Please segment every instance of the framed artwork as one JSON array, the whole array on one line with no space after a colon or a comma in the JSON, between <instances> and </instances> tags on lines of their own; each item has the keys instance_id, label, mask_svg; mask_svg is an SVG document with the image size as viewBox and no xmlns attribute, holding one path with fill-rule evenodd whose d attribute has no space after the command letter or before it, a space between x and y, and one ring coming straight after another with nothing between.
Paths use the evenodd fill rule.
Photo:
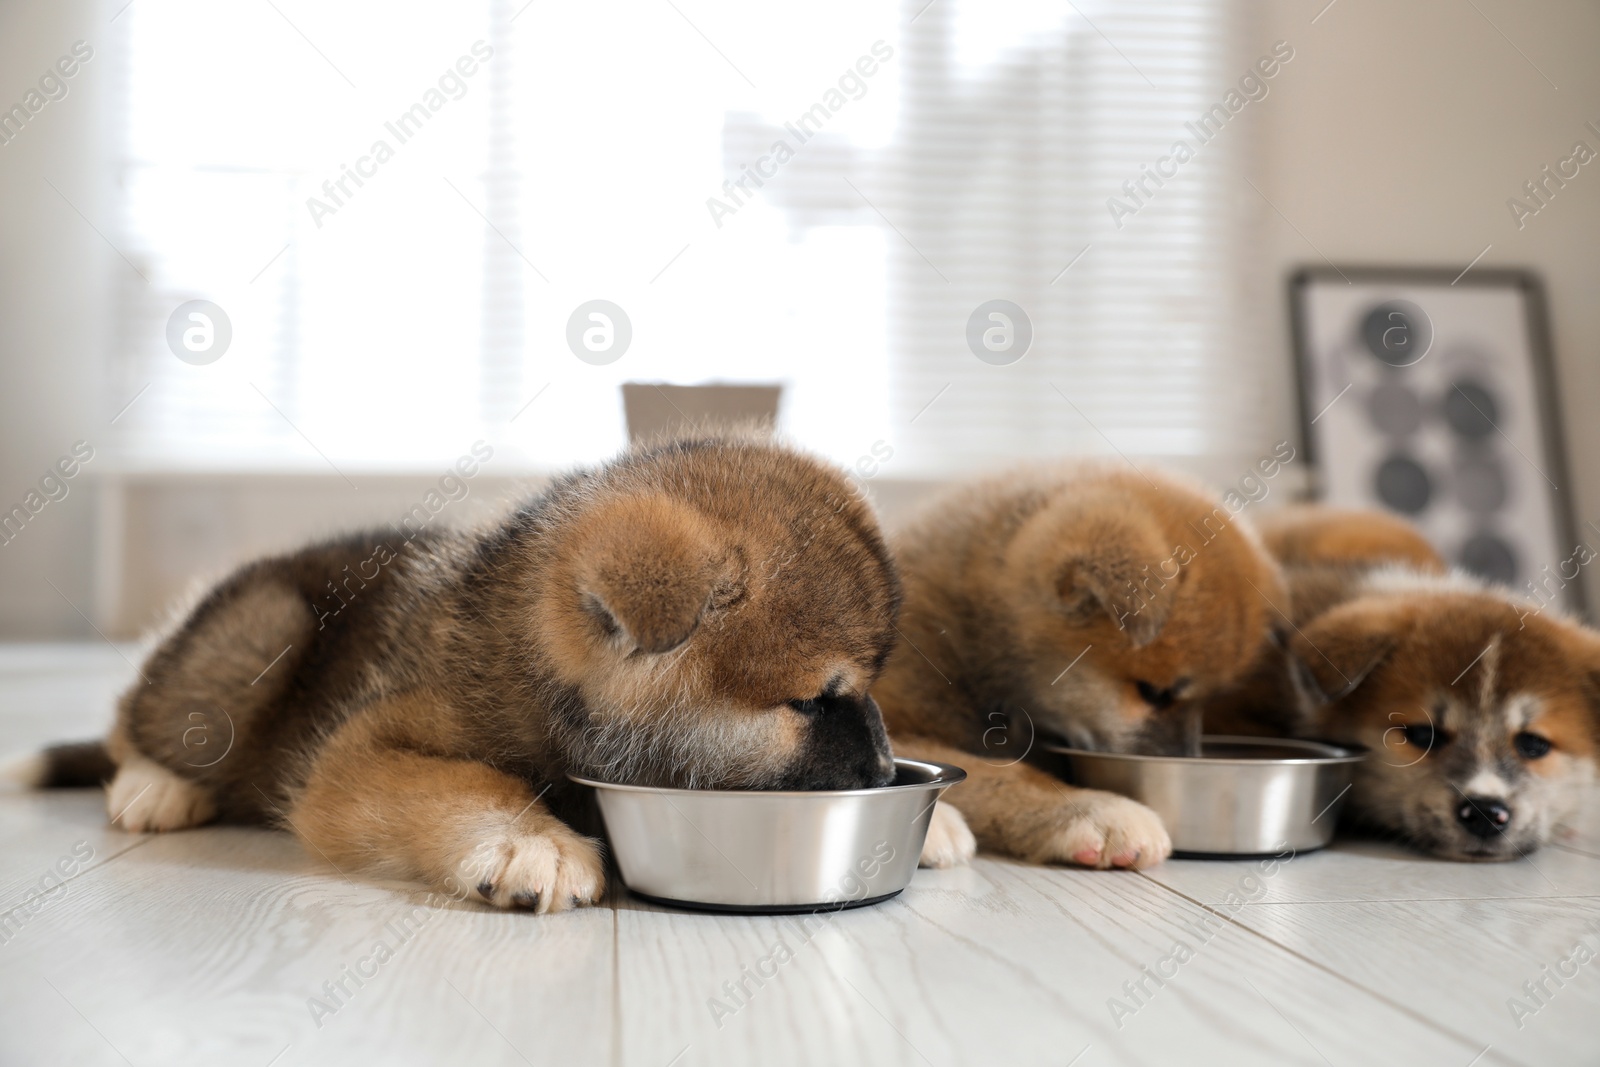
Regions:
<instances>
[{"instance_id":1,"label":"framed artwork","mask_svg":"<svg viewBox=\"0 0 1600 1067\"><path fill-rule=\"evenodd\" d=\"M1453 565L1580 614L1584 611L1580 567L1594 556L1583 538L1575 528L1542 294L1536 278L1525 271L1409 268L1317 267L1298 271L1290 283L1304 446L1316 498L1334 505L1383 508L1413 521Z\"/></svg>"}]
</instances>

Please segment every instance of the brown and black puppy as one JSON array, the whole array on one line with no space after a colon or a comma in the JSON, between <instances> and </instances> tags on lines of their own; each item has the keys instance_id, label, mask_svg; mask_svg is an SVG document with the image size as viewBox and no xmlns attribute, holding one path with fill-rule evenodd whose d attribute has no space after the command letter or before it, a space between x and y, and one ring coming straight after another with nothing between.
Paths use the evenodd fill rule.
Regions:
<instances>
[{"instance_id":1,"label":"brown and black puppy","mask_svg":"<svg viewBox=\"0 0 1600 1067\"><path fill-rule=\"evenodd\" d=\"M1140 803L1108 793L1074 788L1012 759L1037 737L1100 750L1157 753L1181 752L1189 739L1191 708L1247 671L1262 646L1281 587L1278 569L1251 532L1210 495L1174 477L1117 466L1072 464L1023 470L972 485L937 503L896 541L906 594L901 640L876 691L898 752L961 763L970 775L942 801L923 858L930 866L959 861L973 850L957 810L983 847L1033 861L1076 863L1097 868L1149 866L1171 854L1170 840L1158 816Z\"/></svg>"},{"instance_id":2,"label":"brown and black puppy","mask_svg":"<svg viewBox=\"0 0 1600 1067\"><path fill-rule=\"evenodd\" d=\"M1385 564L1401 564L1423 573L1444 574L1449 568L1438 552L1413 525L1400 518L1379 511L1340 508L1315 504L1301 504L1253 515L1253 523L1269 553L1285 567L1349 567L1370 568Z\"/></svg>"},{"instance_id":3,"label":"brown and black puppy","mask_svg":"<svg viewBox=\"0 0 1600 1067\"><path fill-rule=\"evenodd\" d=\"M1593 780L1600 743L1600 634L1494 586L1448 571L1418 532L1396 518L1374 513L1298 507L1262 521L1264 539L1282 558L1290 587L1292 625L1287 636L1234 691L1217 696L1204 711L1208 731L1298 736L1366 746L1372 754L1358 767L1345 812L1347 821L1443 857L1470 860L1513 859L1539 847L1574 810L1585 785Z\"/></svg>"},{"instance_id":4,"label":"brown and black puppy","mask_svg":"<svg viewBox=\"0 0 1600 1067\"><path fill-rule=\"evenodd\" d=\"M1600 634L1462 575L1426 575L1396 567L1375 569L1353 586L1348 599L1308 620L1289 641L1290 655L1305 675L1306 702L1291 733L1366 746L1373 753L1358 768L1345 810L1350 821L1446 858L1471 860L1512 860L1546 843L1557 825L1574 814L1584 786L1594 780L1600 737Z\"/></svg>"},{"instance_id":5,"label":"brown and black puppy","mask_svg":"<svg viewBox=\"0 0 1600 1067\"><path fill-rule=\"evenodd\" d=\"M115 766L107 807L115 822L132 831L180 829L213 820L283 825L336 865L476 892L492 904L554 911L595 902L604 888L598 845L562 820L584 806L567 772L615 781L693 787L829 789L885 785L894 771L880 715L868 693L892 646L900 589L873 516L842 474L804 455L758 441L723 436L631 451L607 466L565 477L499 523L479 531L423 535L394 551L385 532L352 537L247 565L215 588L151 656L123 700L106 747ZM95 750L69 745L37 762L34 785L78 784L97 769ZM201 758L190 733L201 722L218 742ZM232 748L216 757L226 716Z\"/></svg>"},{"instance_id":6,"label":"brown and black puppy","mask_svg":"<svg viewBox=\"0 0 1600 1067\"><path fill-rule=\"evenodd\" d=\"M1442 576L1449 572L1446 562L1416 528L1402 519L1377 511L1302 504L1254 515L1250 520L1268 551L1282 566L1287 587L1284 598L1273 602L1276 621L1253 668L1233 685L1209 696L1202 711L1205 733L1227 735L1288 736L1300 729L1310 704L1304 674L1290 658L1288 641L1297 627L1350 598L1367 575L1382 567L1404 567L1415 573Z\"/></svg>"}]
</instances>

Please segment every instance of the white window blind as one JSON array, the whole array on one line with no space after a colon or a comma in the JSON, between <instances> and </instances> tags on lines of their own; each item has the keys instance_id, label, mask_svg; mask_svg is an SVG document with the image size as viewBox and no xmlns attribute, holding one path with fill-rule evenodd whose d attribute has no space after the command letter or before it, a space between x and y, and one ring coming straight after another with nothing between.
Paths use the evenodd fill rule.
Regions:
<instances>
[{"instance_id":1,"label":"white window blind","mask_svg":"<svg viewBox=\"0 0 1600 1067\"><path fill-rule=\"evenodd\" d=\"M879 181L904 240L892 242L894 295L890 310L896 417L908 425L907 442L918 461L958 468L985 465L1000 457L1110 451L1159 456L1250 456L1258 447L1262 353L1253 312L1242 296L1256 284L1249 267L1254 194L1243 181L1253 115L1242 111L1159 188L1117 226L1107 202L1137 203L1123 190L1184 140L1199 145L1186 126L1224 98L1260 46L1245 40L1233 3L1122 0L1100 4L987 4L932 4L908 30L905 60L910 78L896 148ZM986 366L964 344L965 320L976 306L995 298L1011 300L1029 314L1034 336L1028 355L1009 366Z\"/></svg>"},{"instance_id":2,"label":"white window blind","mask_svg":"<svg viewBox=\"0 0 1600 1067\"><path fill-rule=\"evenodd\" d=\"M943 474L1021 456L1117 449L1136 455L1245 455L1254 451L1258 342L1248 304L1251 114L1239 114L1118 228L1106 204L1227 92L1264 43L1247 40L1231 2L1089 3L827 0L793 10L721 0L629 0L601 5L375 5L333 2L244 6L141 0L118 18L127 78L122 245L135 267L120 276L111 410L139 396L117 423L128 462L161 466L411 466L451 459L478 436L533 467L601 457L622 442L621 381L783 381L784 426L795 438L849 463L887 441L895 475ZM232 319L232 347L213 364L184 364L167 349L167 316L187 299L211 299ZM1019 304L1033 324L1029 353L1009 366L984 363L967 347L968 316L993 298ZM632 321L632 344L616 362L595 367L567 349L568 316L594 298L617 303Z\"/></svg>"},{"instance_id":3,"label":"white window blind","mask_svg":"<svg viewBox=\"0 0 1600 1067\"><path fill-rule=\"evenodd\" d=\"M341 467L416 463L459 454L478 420L486 354L497 351L482 311L491 276L480 210L487 210L498 56L440 89L440 79L491 30L486 5L212 4L197 0L158 0L129 6L112 27L124 34L127 84L123 219L126 252L142 273L120 272L120 326L112 411L149 386L117 421L128 461L159 466L325 466L319 451ZM200 367L181 362L167 346L166 321L178 304L197 298L216 302L232 322L232 344L217 361ZM444 101L406 144L386 128L432 91ZM381 140L395 153L383 164L361 162ZM335 207L330 216L309 209L312 196ZM345 168L373 171L358 187Z\"/></svg>"}]
</instances>

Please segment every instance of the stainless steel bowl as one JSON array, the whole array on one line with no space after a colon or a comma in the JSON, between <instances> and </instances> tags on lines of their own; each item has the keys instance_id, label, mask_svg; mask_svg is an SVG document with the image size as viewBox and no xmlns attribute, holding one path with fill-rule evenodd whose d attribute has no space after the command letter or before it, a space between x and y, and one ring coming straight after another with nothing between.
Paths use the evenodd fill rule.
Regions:
<instances>
[{"instance_id":1,"label":"stainless steel bowl","mask_svg":"<svg viewBox=\"0 0 1600 1067\"><path fill-rule=\"evenodd\" d=\"M938 796L967 776L959 767L897 758L894 782L886 787L835 791L713 791L630 786L571 776L573 781L595 788L609 839L626 887L639 896L668 905L723 911L784 912L868 905L898 894L914 874Z\"/></svg>"},{"instance_id":2,"label":"stainless steel bowl","mask_svg":"<svg viewBox=\"0 0 1600 1067\"><path fill-rule=\"evenodd\" d=\"M1356 766L1367 752L1311 741L1206 735L1199 757L1129 755L1045 746L1060 762L1051 768L1077 785L1123 794L1146 804L1162 817L1176 853L1202 856L1275 854L1290 848L1303 853L1329 844Z\"/></svg>"}]
</instances>

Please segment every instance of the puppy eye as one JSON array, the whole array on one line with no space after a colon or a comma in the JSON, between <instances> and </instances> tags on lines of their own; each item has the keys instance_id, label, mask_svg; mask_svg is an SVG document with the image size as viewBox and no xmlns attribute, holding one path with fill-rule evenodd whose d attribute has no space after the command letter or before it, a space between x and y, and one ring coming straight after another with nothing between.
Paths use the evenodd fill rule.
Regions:
<instances>
[{"instance_id":1,"label":"puppy eye","mask_svg":"<svg viewBox=\"0 0 1600 1067\"><path fill-rule=\"evenodd\" d=\"M1170 706L1174 701L1174 688L1162 689L1147 681L1139 680L1136 684L1137 691L1142 699L1152 707L1159 710Z\"/></svg>"},{"instance_id":2,"label":"puppy eye","mask_svg":"<svg viewBox=\"0 0 1600 1067\"><path fill-rule=\"evenodd\" d=\"M1528 731L1523 731L1514 736L1514 746L1519 755L1526 759L1534 760L1539 759L1548 754L1552 747L1552 743L1545 737Z\"/></svg>"},{"instance_id":3,"label":"puppy eye","mask_svg":"<svg viewBox=\"0 0 1600 1067\"><path fill-rule=\"evenodd\" d=\"M803 714L812 715L820 713L823 709L823 697L819 697L803 700L794 700L789 702L789 707Z\"/></svg>"},{"instance_id":4,"label":"puppy eye","mask_svg":"<svg viewBox=\"0 0 1600 1067\"><path fill-rule=\"evenodd\" d=\"M1434 727L1430 724L1410 724L1402 727L1403 735L1407 743L1425 750L1430 750L1442 741Z\"/></svg>"}]
</instances>

